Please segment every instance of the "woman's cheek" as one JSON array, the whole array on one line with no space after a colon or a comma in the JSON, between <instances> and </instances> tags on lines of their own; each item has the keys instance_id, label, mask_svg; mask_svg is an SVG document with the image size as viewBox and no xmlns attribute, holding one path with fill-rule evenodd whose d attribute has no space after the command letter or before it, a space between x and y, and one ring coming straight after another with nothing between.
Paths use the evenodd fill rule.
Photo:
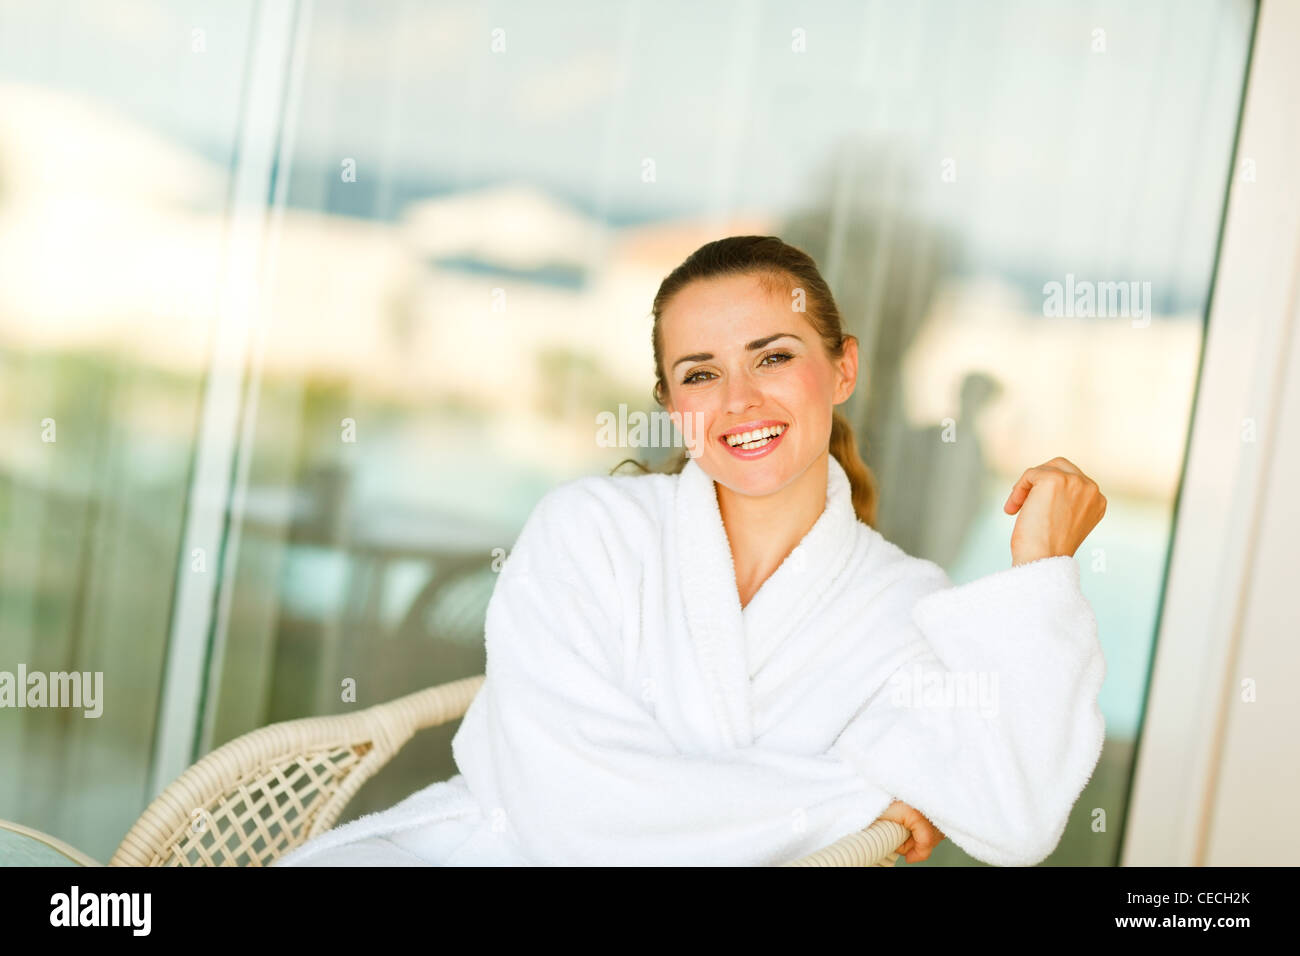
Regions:
<instances>
[{"instance_id":1,"label":"woman's cheek","mask_svg":"<svg viewBox=\"0 0 1300 956\"><path fill-rule=\"evenodd\" d=\"M828 397L832 392L825 378L805 363L805 368L794 372L787 380L781 383L779 400L801 418L807 419L814 416L817 410L822 408L828 403Z\"/></svg>"},{"instance_id":2,"label":"woman's cheek","mask_svg":"<svg viewBox=\"0 0 1300 956\"><path fill-rule=\"evenodd\" d=\"M688 401L677 406L677 412L679 419L677 426L687 443L697 443L704 446L707 442L715 417L713 411L701 402L695 401Z\"/></svg>"}]
</instances>

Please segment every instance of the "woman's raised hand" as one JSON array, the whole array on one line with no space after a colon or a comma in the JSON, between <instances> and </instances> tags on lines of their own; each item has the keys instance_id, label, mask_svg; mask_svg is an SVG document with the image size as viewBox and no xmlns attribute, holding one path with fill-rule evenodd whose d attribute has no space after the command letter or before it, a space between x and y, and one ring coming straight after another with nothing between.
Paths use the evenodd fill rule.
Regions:
<instances>
[{"instance_id":1,"label":"woman's raised hand","mask_svg":"<svg viewBox=\"0 0 1300 956\"><path fill-rule=\"evenodd\" d=\"M1041 465L1026 470L1013 488L1003 510L1010 514L1019 514L1011 535L1013 566L1053 556L1071 556L1104 515L1107 502L1095 482L1064 457L1057 457Z\"/></svg>"}]
</instances>

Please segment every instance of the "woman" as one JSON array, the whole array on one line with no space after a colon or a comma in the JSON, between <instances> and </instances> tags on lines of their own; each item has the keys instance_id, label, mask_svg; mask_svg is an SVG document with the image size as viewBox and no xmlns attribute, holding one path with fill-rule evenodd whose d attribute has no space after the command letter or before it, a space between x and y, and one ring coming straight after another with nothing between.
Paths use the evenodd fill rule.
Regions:
<instances>
[{"instance_id":1,"label":"woman","mask_svg":"<svg viewBox=\"0 0 1300 956\"><path fill-rule=\"evenodd\" d=\"M282 865L393 863L457 865L672 864L761 865L793 860L887 815L913 830L905 858L923 859L943 832L976 858L999 865L1037 864L1058 844L1071 808L1099 760L1105 726L1096 699L1106 669L1073 554L1104 513L1105 501L1094 483L1063 457L1024 472L1003 509L1018 516L1011 538L1012 567L956 588L934 563L907 555L874 531L874 487L845 420L833 410L854 391L858 343L844 334L832 295L809 256L771 236L709 242L665 279L653 303L656 395L687 438L686 452L672 473L578 478L546 494L524 526L489 602L486 624L487 677L452 742L459 773L394 806L324 834L280 861ZM958 690L979 685L979 707Z\"/></svg>"}]
</instances>

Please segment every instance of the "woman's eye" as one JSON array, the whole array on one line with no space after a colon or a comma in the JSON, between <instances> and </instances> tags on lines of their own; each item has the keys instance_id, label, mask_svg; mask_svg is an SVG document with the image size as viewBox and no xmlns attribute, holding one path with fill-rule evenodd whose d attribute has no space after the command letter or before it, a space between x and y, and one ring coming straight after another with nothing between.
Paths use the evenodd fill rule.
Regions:
<instances>
[{"instance_id":1,"label":"woman's eye","mask_svg":"<svg viewBox=\"0 0 1300 956\"><path fill-rule=\"evenodd\" d=\"M760 365L776 365L783 364L793 358L792 353L782 352L774 352L767 355L760 361ZM700 370L690 374L684 378L682 384L689 385L708 380L699 377L702 376L716 377L712 373L705 370ZM769 363L767 359L778 359L777 362Z\"/></svg>"},{"instance_id":2,"label":"woman's eye","mask_svg":"<svg viewBox=\"0 0 1300 956\"><path fill-rule=\"evenodd\" d=\"M683 380L683 384L688 385L693 384L698 381L700 381L699 376L704 375L712 375L712 373L701 370L690 374Z\"/></svg>"}]
</instances>

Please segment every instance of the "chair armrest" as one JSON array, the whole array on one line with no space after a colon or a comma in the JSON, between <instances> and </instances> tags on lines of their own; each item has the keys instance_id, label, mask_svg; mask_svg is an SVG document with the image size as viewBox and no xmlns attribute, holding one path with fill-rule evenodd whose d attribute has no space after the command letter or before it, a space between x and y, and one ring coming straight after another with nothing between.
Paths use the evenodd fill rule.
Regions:
<instances>
[{"instance_id":1,"label":"chair armrest","mask_svg":"<svg viewBox=\"0 0 1300 956\"><path fill-rule=\"evenodd\" d=\"M887 820L877 820L865 829L849 834L826 847L780 866L893 866L898 858L897 850L910 836L910 832L898 822Z\"/></svg>"},{"instance_id":2,"label":"chair armrest","mask_svg":"<svg viewBox=\"0 0 1300 956\"><path fill-rule=\"evenodd\" d=\"M58 864L96 867L104 865L96 860L47 833L6 820L0 820L0 830L6 831L37 845L46 850L66 858L72 864Z\"/></svg>"}]
</instances>

